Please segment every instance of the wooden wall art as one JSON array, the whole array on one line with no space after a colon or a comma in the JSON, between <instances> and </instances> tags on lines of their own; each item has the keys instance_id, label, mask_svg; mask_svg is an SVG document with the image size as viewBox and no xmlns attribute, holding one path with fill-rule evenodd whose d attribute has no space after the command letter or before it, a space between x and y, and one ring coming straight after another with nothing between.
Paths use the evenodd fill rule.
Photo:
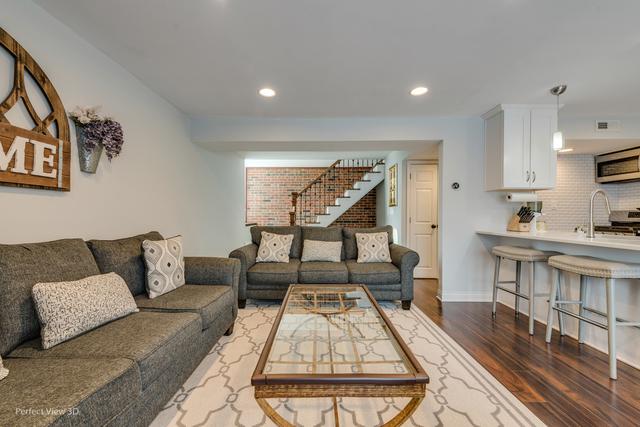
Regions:
<instances>
[{"instance_id":1,"label":"wooden wall art","mask_svg":"<svg viewBox=\"0 0 640 427\"><path fill-rule=\"evenodd\" d=\"M6 185L68 191L70 190L70 131L65 109L54 87L41 68L23 47L0 27L0 54L8 53L14 62L12 87L0 105L0 185ZM19 127L11 123L10 118L15 116L11 109L18 109L31 119L30 128ZM0 71L0 85L7 82L1 80L10 78Z\"/></svg>"},{"instance_id":2,"label":"wooden wall art","mask_svg":"<svg viewBox=\"0 0 640 427\"><path fill-rule=\"evenodd\" d=\"M389 189L388 206L393 207L397 206L397 164L395 164L390 167L388 171L389 179Z\"/></svg>"}]
</instances>

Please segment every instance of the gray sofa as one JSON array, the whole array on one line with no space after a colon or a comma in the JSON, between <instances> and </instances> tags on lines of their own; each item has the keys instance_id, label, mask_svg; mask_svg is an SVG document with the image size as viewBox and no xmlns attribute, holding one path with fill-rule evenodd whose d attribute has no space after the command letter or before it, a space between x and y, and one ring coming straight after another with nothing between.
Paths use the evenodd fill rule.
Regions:
<instances>
[{"instance_id":1,"label":"gray sofa","mask_svg":"<svg viewBox=\"0 0 640 427\"><path fill-rule=\"evenodd\" d=\"M413 271L419 260L418 254L410 249L393 243L393 230L391 226L364 229L341 227L259 226L255 226L250 229L252 243L231 252L229 256L240 260L241 266L238 295L240 308L244 307L247 299L283 299L289 285L294 283L311 284L365 284L377 300L402 300L402 308L409 309L413 298ZM355 233L370 233L373 232L388 232L392 263L357 263L357 248ZM278 234L294 234L294 239L290 250L290 263L256 263L256 259L262 231ZM343 241L341 262L300 262L304 240Z\"/></svg>"},{"instance_id":2,"label":"gray sofa","mask_svg":"<svg viewBox=\"0 0 640 427\"><path fill-rule=\"evenodd\" d=\"M112 241L69 239L42 243L15 245L0 245L0 354L10 373L0 384L0 426L61 426L136 426L148 425L222 335L231 333L237 313L238 285L240 265L237 260L214 258L185 258L185 285L172 292L151 300L145 295L145 269L141 246L143 239L158 240L163 237L155 231L144 235ZM116 272L123 277L135 298L140 311L109 323L47 350L42 350L39 337L39 323L31 298L31 289L36 282L77 280L84 277L107 272Z\"/></svg>"}]
</instances>

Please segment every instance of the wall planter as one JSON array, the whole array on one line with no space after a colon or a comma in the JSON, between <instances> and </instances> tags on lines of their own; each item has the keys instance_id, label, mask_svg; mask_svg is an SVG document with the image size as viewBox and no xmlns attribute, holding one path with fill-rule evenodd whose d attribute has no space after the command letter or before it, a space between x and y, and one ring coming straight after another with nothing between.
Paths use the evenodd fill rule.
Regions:
<instances>
[{"instance_id":1,"label":"wall planter","mask_svg":"<svg viewBox=\"0 0 640 427\"><path fill-rule=\"evenodd\" d=\"M84 127L76 124L76 130L78 154L81 172L95 174L103 151L103 146L100 144L88 144L86 138Z\"/></svg>"},{"instance_id":2,"label":"wall planter","mask_svg":"<svg viewBox=\"0 0 640 427\"><path fill-rule=\"evenodd\" d=\"M92 174L96 172L103 151L105 151L109 161L118 156L122 148L124 142L122 128L120 124L111 118L102 116L98 113L99 107L93 107L79 108L79 107L69 114L76 126L76 132L79 162L81 171Z\"/></svg>"}]
</instances>

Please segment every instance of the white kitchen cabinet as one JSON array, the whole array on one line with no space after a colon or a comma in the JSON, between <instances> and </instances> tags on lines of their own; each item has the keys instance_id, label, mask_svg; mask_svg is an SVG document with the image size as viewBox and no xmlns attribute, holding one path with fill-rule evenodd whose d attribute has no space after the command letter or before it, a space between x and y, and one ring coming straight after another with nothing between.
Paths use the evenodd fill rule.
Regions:
<instances>
[{"instance_id":1,"label":"white kitchen cabinet","mask_svg":"<svg viewBox=\"0 0 640 427\"><path fill-rule=\"evenodd\" d=\"M499 105L484 115L485 163L485 189L489 191L510 190L533 190L554 188L556 179L556 153L552 147L552 137L557 125L557 116L555 106L551 105Z\"/></svg>"}]
</instances>

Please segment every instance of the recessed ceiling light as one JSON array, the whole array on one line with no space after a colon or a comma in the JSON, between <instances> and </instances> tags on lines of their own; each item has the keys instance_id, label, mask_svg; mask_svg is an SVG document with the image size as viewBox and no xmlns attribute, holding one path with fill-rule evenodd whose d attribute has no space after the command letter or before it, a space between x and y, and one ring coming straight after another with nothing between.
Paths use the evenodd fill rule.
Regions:
<instances>
[{"instance_id":1,"label":"recessed ceiling light","mask_svg":"<svg viewBox=\"0 0 640 427\"><path fill-rule=\"evenodd\" d=\"M427 87L419 86L417 87L416 87L410 91L410 94L414 96L420 96L425 94L428 92L428 88Z\"/></svg>"},{"instance_id":2,"label":"recessed ceiling light","mask_svg":"<svg viewBox=\"0 0 640 427\"><path fill-rule=\"evenodd\" d=\"M565 153L574 151L574 148L564 148L566 149L561 149L557 152L561 153Z\"/></svg>"},{"instance_id":3,"label":"recessed ceiling light","mask_svg":"<svg viewBox=\"0 0 640 427\"><path fill-rule=\"evenodd\" d=\"M269 97L274 97L276 94L275 90L274 90L271 88L266 87L259 90L259 94L264 97L271 98Z\"/></svg>"}]
</instances>

